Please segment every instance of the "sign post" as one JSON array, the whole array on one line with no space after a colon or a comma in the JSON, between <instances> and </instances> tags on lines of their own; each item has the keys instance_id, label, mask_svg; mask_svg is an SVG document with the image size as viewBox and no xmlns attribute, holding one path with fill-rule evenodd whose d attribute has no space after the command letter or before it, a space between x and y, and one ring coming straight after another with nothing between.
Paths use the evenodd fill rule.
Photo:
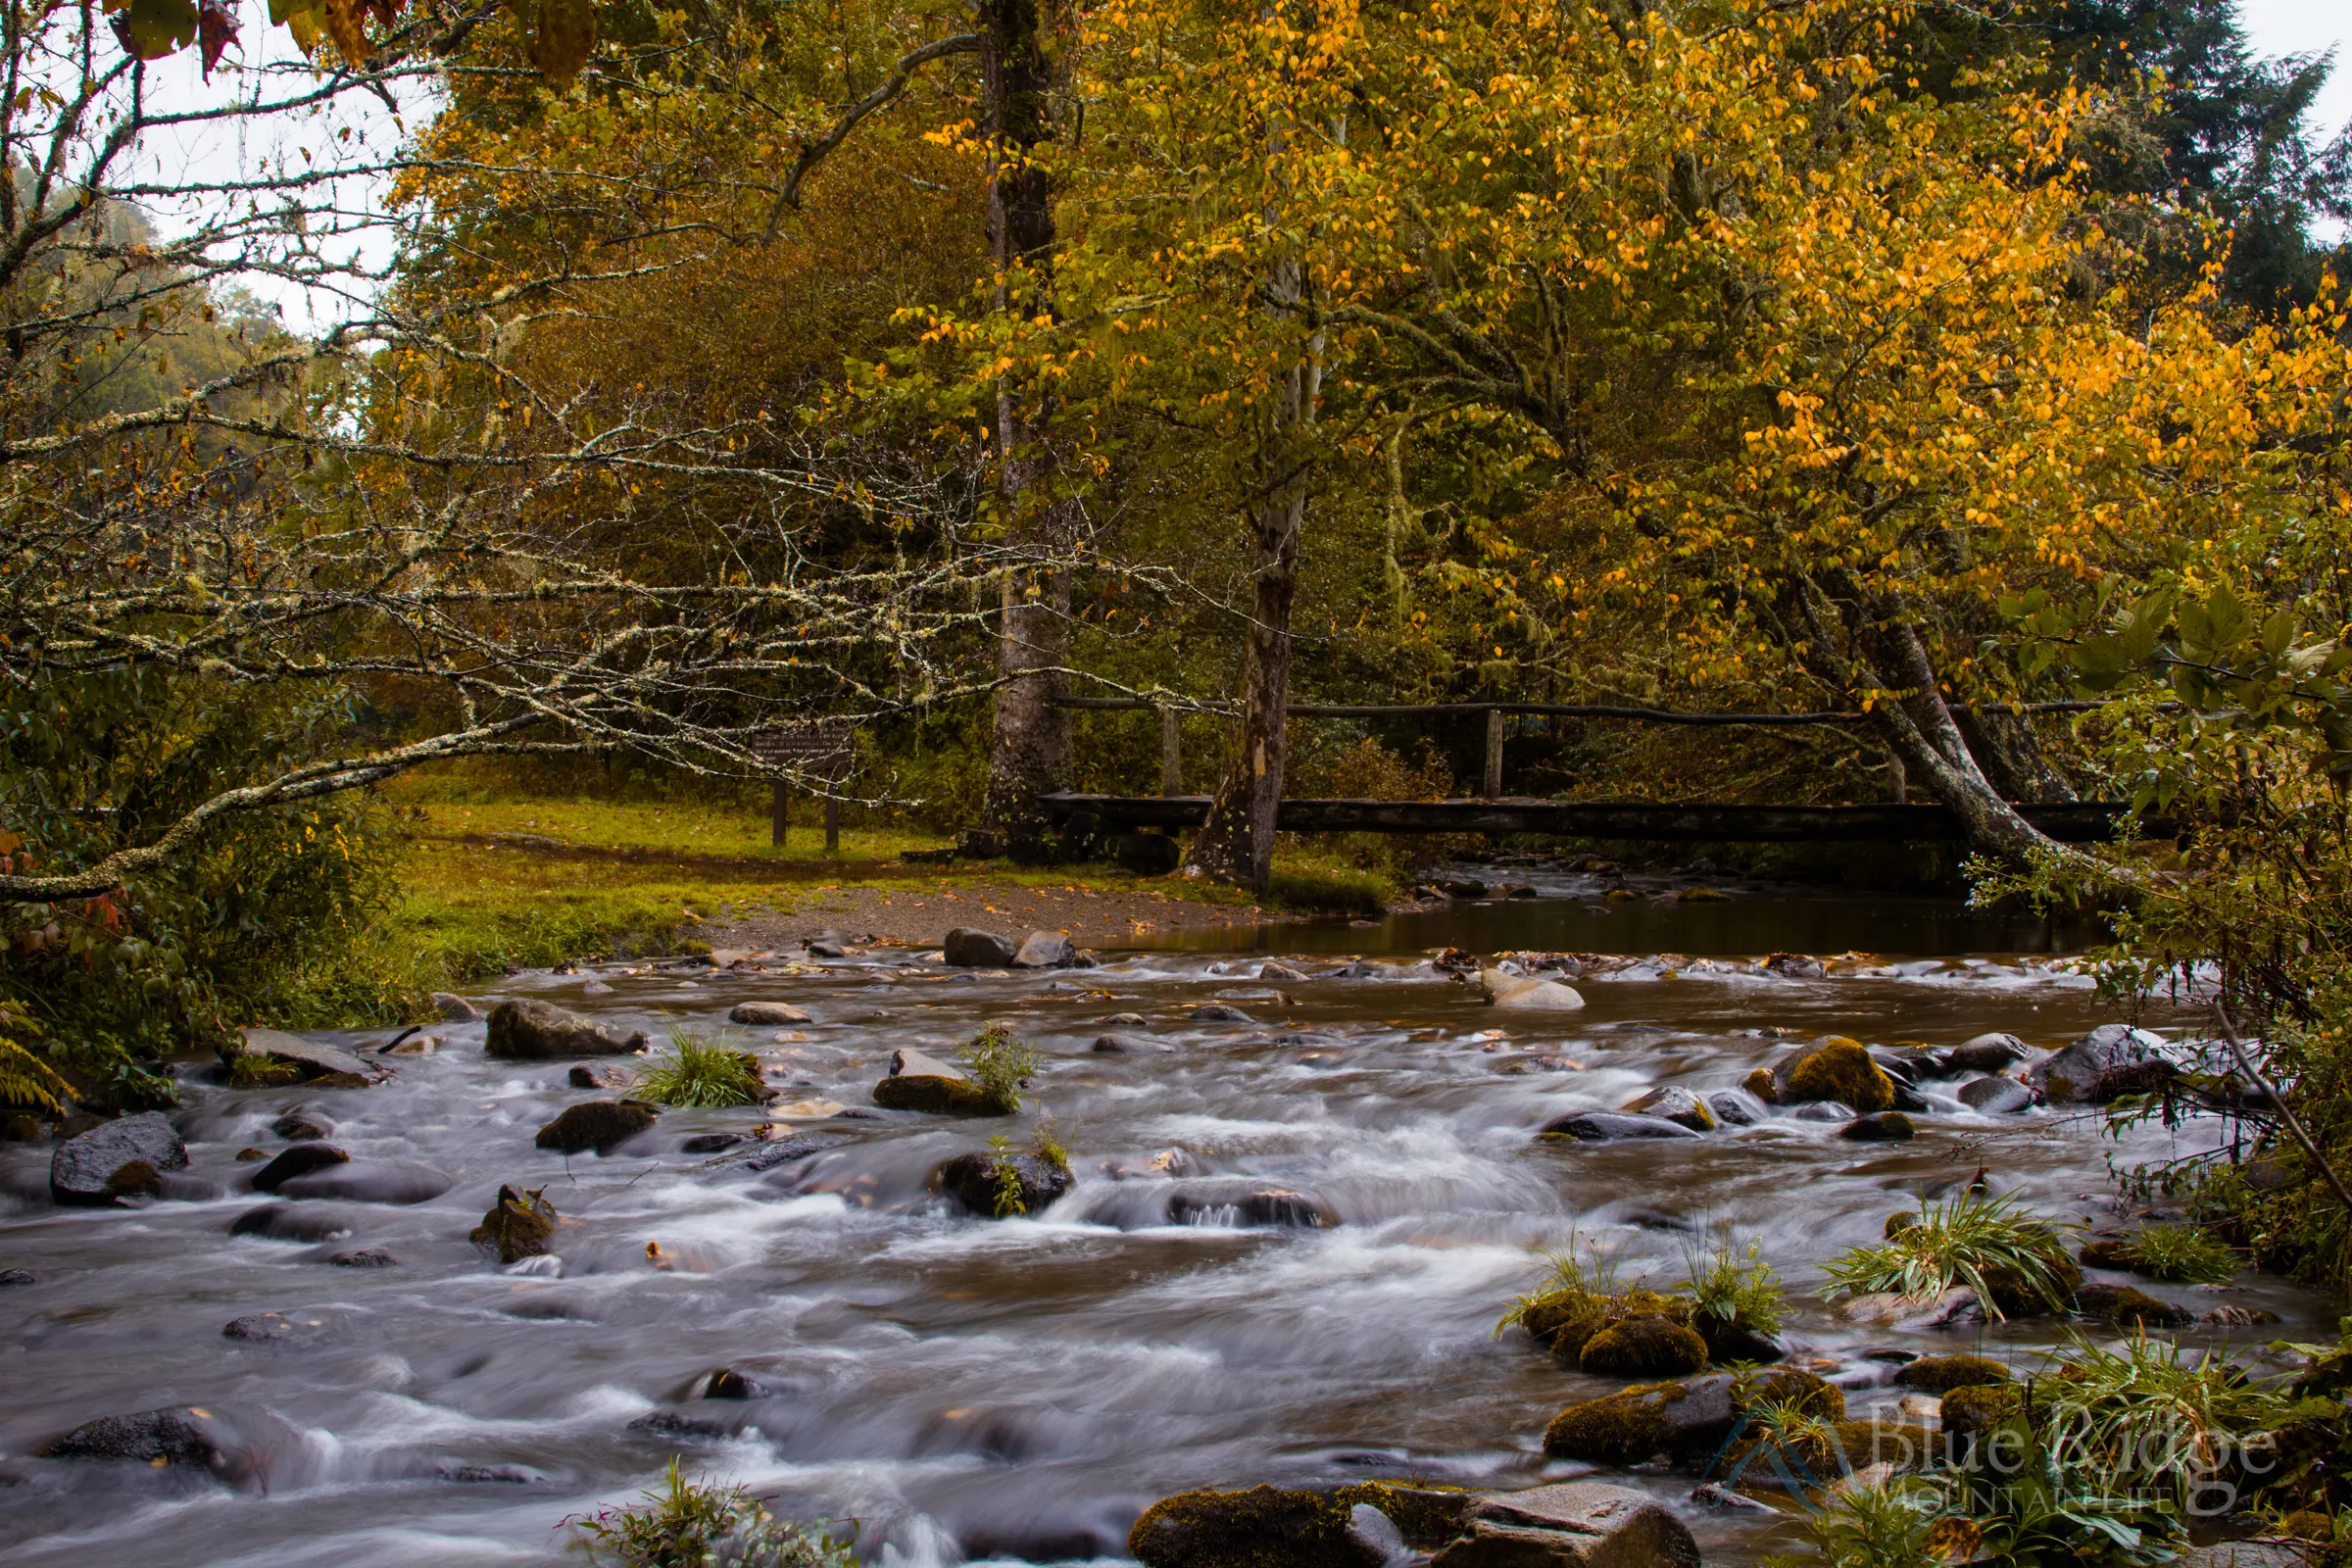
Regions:
<instances>
[{"instance_id":1,"label":"sign post","mask_svg":"<svg viewBox=\"0 0 2352 1568\"><path fill-rule=\"evenodd\" d=\"M836 785L848 773L852 759L853 723L842 719L829 719L777 727L753 735L750 748L760 760L771 766L793 766L805 772L820 773ZM787 843L788 783L780 778L773 782L771 805L771 846L782 849ZM824 797L825 855L839 854L839 796L829 791Z\"/></svg>"}]
</instances>

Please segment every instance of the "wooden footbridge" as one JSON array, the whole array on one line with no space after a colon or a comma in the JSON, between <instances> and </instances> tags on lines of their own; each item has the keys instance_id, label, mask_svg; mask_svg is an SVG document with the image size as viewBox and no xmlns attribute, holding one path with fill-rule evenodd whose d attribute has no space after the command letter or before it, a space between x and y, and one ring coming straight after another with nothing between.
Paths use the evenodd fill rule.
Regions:
<instances>
[{"instance_id":1,"label":"wooden footbridge","mask_svg":"<svg viewBox=\"0 0 2352 1568\"><path fill-rule=\"evenodd\" d=\"M1866 714L1835 711L1780 714L1698 712L1600 705L1495 703L1394 706L1293 705L1295 718L1384 718L1484 715L1486 736L1482 790L1478 797L1426 801L1286 799L1278 807L1277 829L1290 832L1457 833L1537 834L1598 840L1788 843L1861 842L1932 844L1966 841L1967 834L1957 815L1942 805L1884 803L1818 807L1754 806L1702 803L1574 803L1502 795L1504 741L1510 715L1523 714L1691 725L1767 727L1863 723ZM1050 813L1070 826L1090 816L1097 833L1198 827L1207 819L1210 797L1177 793L1182 772L1178 716L1206 705L1170 705L1139 698L1059 698L1059 706L1093 710L1156 710L1162 717L1162 794L1155 796L1054 794L1040 801ZM2019 804L2018 812L2038 831L2062 843L2111 840L2127 808L2116 803ZM2028 710L2079 710L2093 704L2031 704Z\"/></svg>"}]
</instances>

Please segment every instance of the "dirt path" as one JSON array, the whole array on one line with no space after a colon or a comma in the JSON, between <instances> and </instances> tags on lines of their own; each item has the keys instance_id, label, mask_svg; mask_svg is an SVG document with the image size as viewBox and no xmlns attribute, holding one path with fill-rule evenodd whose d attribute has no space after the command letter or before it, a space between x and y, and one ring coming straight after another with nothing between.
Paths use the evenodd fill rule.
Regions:
<instances>
[{"instance_id":1,"label":"dirt path","mask_svg":"<svg viewBox=\"0 0 2352 1568\"><path fill-rule=\"evenodd\" d=\"M972 925L1017 937L1033 929L1063 931L1084 948L1149 945L1154 936L1178 930L1258 925L1280 917L1255 906L1201 904L1152 891L1099 890L1076 886L1031 886L963 879L942 880L934 887L849 887L820 889L796 896L790 912L752 911L714 923L703 937L713 947L771 948L832 930L849 939L893 938L912 944L936 945L950 928Z\"/></svg>"}]
</instances>

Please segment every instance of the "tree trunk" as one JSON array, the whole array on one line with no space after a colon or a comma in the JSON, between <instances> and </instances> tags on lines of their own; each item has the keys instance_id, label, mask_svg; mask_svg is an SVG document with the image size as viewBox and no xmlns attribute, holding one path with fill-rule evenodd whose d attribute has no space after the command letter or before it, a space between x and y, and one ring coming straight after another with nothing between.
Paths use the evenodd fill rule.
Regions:
<instances>
[{"instance_id":1,"label":"tree trunk","mask_svg":"<svg viewBox=\"0 0 2352 1568\"><path fill-rule=\"evenodd\" d=\"M1901 702L1879 701L1872 709L1872 718L1883 739L1912 776L1959 818L1977 852L2015 861L2059 849L2056 844L2026 821L1985 776L1942 697L1935 671L1915 628L1897 620L1880 634L1895 678L1874 684L1911 689Z\"/></svg>"},{"instance_id":2,"label":"tree trunk","mask_svg":"<svg viewBox=\"0 0 2352 1568\"><path fill-rule=\"evenodd\" d=\"M1053 671L1067 664L1069 587L1065 574L1049 564L1072 541L1076 504L1053 496L1054 459L1045 439L1050 409L1006 378L998 387L1000 491L1008 520L1008 544L1029 549L1042 564L1004 576L1000 636L1000 685L995 696L985 820L1005 835L1008 851L1020 860L1046 858L1049 826L1036 798L1067 788L1070 766L1069 717L1052 700L1062 695L1062 678ZM981 0L978 11L986 119L992 139L988 221L998 309L1035 316L1049 312L1055 233L1053 180L1033 156L1053 135L1053 96L1058 65L1042 0Z\"/></svg>"},{"instance_id":3,"label":"tree trunk","mask_svg":"<svg viewBox=\"0 0 2352 1568\"><path fill-rule=\"evenodd\" d=\"M1308 509L1309 455L1304 435L1315 422L1322 376L1323 333L1310 331L1265 417L1251 466L1258 485L1247 508L1254 568L1250 619L1245 640L1243 710L1239 748L1231 759L1189 862L1210 876L1264 892L1270 877L1278 807L1286 778L1289 685L1293 660L1291 621L1296 593L1298 542ZM1303 300L1304 270L1293 261L1272 268L1267 290L1279 309L1295 310Z\"/></svg>"},{"instance_id":4,"label":"tree trunk","mask_svg":"<svg viewBox=\"0 0 2352 1568\"><path fill-rule=\"evenodd\" d=\"M1953 717L1987 777L2005 798L2024 803L2060 803L2080 798L2071 784L2049 760L2028 717L1999 709L1960 710Z\"/></svg>"}]
</instances>

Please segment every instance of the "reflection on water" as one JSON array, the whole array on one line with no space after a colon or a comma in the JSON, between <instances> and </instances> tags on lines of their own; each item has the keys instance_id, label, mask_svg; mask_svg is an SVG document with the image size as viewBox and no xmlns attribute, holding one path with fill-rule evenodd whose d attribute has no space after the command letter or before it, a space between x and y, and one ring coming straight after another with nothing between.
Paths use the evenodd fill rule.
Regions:
<instances>
[{"instance_id":1,"label":"reflection on water","mask_svg":"<svg viewBox=\"0 0 2352 1568\"><path fill-rule=\"evenodd\" d=\"M855 1519L870 1560L926 1565L998 1555L1039 1561L1116 1556L1140 1507L1183 1487L1413 1474L1486 1487L1546 1478L1539 1434L1563 1401L1615 1386L1562 1369L1491 1326L1575 1226L1624 1250L1626 1272L1676 1284L1688 1227L1722 1222L1757 1239L1801 1294L1838 1250L1877 1239L1886 1212L1984 1166L2049 1213L2082 1216L2110 1202L2104 1156L2144 1160L2186 1147L2159 1127L2105 1144L2094 1127L2046 1113L1986 1119L1936 1083L1916 1143L1871 1148L1790 1116L1676 1145L1546 1146L1533 1132L1567 1109L1619 1106L1655 1084L1728 1088L1795 1040L1829 1032L1943 1044L2000 1028L2051 1047L2100 1020L2085 979L2041 959L1928 958L1799 980L1726 961L1636 965L1582 986L1582 1012L1499 1013L1414 952L1443 945L1706 953L1977 951L2001 932L1926 901L1772 898L1719 905L1542 903L1465 906L1360 927L1232 934L1262 951L1389 955L1303 980L1259 977L1259 953L1128 952L1086 973L962 975L896 950L748 974L639 965L509 984L634 1028L718 1027L738 1001L792 1001L812 1024L746 1031L789 1100L864 1107L894 1047L945 1050L990 1020L1007 1020L1047 1055L1022 1118L962 1123L899 1112L808 1117L812 1152L764 1168L686 1143L754 1128L757 1110L679 1111L607 1158L535 1151L533 1132L569 1102L568 1065L486 1060L479 1023L442 1029L443 1049L369 1091L190 1091L190 1167L174 1200L110 1213L50 1206L43 1150L1 1154L0 1261L40 1278L0 1298L12 1317L0 1450L14 1563L466 1564L561 1562L560 1519L652 1483L670 1453L809 1514ZM283 1148L270 1124L307 1105L361 1166L440 1171L450 1191L413 1205L307 1199L288 1205L307 1241L228 1234L257 1207L238 1150ZM94 1416L186 1402L234 1420L256 1482L240 1491L190 1471L25 1458L46 1440ZM1000 1132L1023 1142L1041 1110L1070 1148L1079 1185L1041 1219L984 1223L929 1191L938 1164ZM2062 1332L2047 1321L1934 1335L1856 1327L1800 1294L1791 1338L1851 1370L1856 1413L1892 1403L1872 1348L1983 1348L2026 1363ZM542 1188L562 1214L557 1257L499 1270L465 1241L502 1181ZM1686 1510L1714 1562L1748 1562L1788 1539L1688 1507L1688 1480L1633 1477ZM2231 1299L2283 1312L2293 1338L2320 1326L2316 1301L2273 1281L2222 1295L2158 1288L2192 1305ZM1229 1228L1265 1192L1296 1194L1326 1228ZM697 1398L706 1374L726 1366L760 1387L751 1400ZM275 1339L224 1338L228 1321L270 1311L286 1323ZM1190 1011L1220 995L1250 1021L1199 1022ZM1097 1053L1106 1027L1170 1049ZM376 1269L328 1261L367 1247L399 1259Z\"/></svg>"}]
</instances>

